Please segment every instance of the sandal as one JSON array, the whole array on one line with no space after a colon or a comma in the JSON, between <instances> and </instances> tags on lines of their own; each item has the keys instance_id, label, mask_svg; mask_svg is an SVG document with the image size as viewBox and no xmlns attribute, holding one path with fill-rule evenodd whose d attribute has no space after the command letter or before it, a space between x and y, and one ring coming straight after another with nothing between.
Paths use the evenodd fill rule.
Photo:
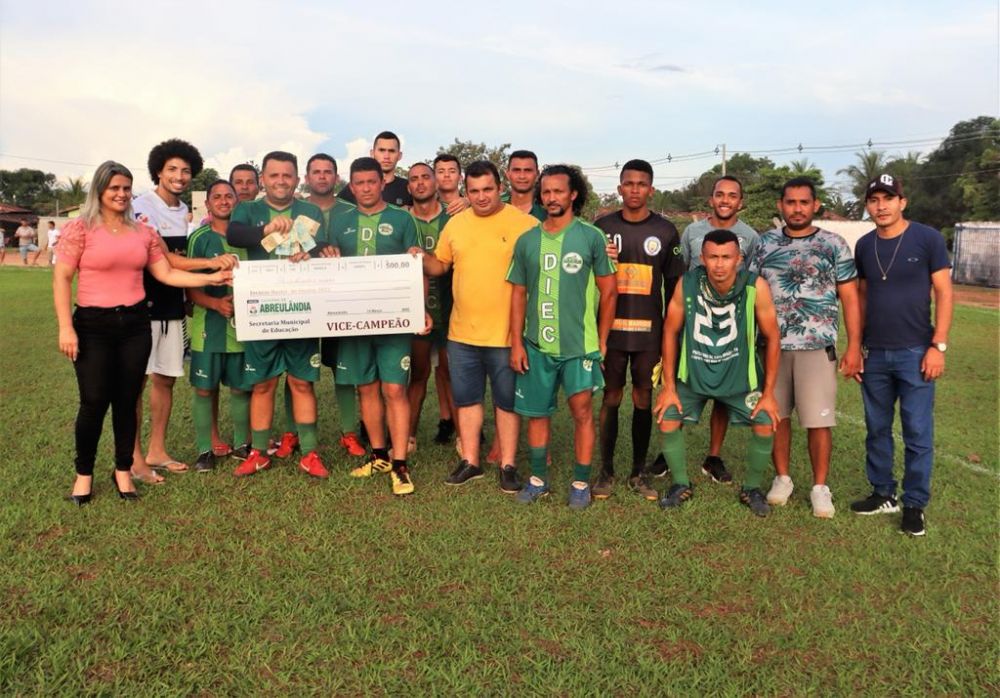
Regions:
<instances>
[{"instance_id":1,"label":"sandal","mask_svg":"<svg viewBox=\"0 0 1000 698\"><path fill-rule=\"evenodd\" d=\"M187 464L171 459L158 463L146 463L152 470L166 470L172 473L180 473L188 471L189 468Z\"/></svg>"},{"instance_id":2,"label":"sandal","mask_svg":"<svg viewBox=\"0 0 1000 698\"><path fill-rule=\"evenodd\" d=\"M136 480L142 483L152 485L160 485L165 483L165 478L153 471L147 473L137 474L133 471L129 471L133 480Z\"/></svg>"}]
</instances>

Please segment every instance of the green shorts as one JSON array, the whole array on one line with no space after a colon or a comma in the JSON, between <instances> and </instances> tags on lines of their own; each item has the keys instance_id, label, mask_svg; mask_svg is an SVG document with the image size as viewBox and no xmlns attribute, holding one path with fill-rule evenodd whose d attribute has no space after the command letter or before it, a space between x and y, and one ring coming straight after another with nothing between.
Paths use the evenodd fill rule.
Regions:
<instances>
[{"instance_id":1,"label":"green shorts","mask_svg":"<svg viewBox=\"0 0 1000 698\"><path fill-rule=\"evenodd\" d=\"M556 407L556 399L560 385L567 397L586 391L593 392L604 387L605 383L600 367L600 355L596 353L582 357L560 358L543 353L535 346L529 342L525 342L525 347L529 369L524 374L516 374L514 410L517 414L530 417L545 417L551 415Z\"/></svg>"},{"instance_id":2,"label":"green shorts","mask_svg":"<svg viewBox=\"0 0 1000 698\"><path fill-rule=\"evenodd\" d=\"M298 379L310 382L318 382L320 375L320 365L319 340L315 338L299 338L295 339L247 341L243 343L246 368L249 380L255 384L280 375L286 372Z\"/></svg>"},{"instance_id":3,"label":"green shorts","mask_svg":"<svg viewBox=\"0 0 1000 698\"><path fill-rule=\"evenodd\" d=\"M190 382L193 387L204 390L216 390L220 383L232 389L247 391L252 390L253 384L249 379L245 367L245 358L243 353L202 352L192 350L190 365Z\"/></svg>"},{"instance_id":4,"label":"green shorts","mask_svg":"<svg viewBox=\"0 0 1000 698\"><path fill-rule=\"evenodd\" d=\"M713 399L718 403L726 405L729 415L729 423L748 426L752 424L771 424L771 420L766 412L761 411L751 420L750 415L761 396L761 392L757 391L727 396L708 396L699 394L690 389L684 382L677 382L677 393L683 409L683 414L679 413L673 405L665 411L663 419L666 420L697 424L708 400Z\"/></svg>"},{"instance_id":5,"label":"green shorts","mask_svg":"<svg viewBox=\"0 0 1000 698\"><path fill-rule=\"evenodd\" d=\"M390 384L407 385L409 381L410 367L410 348L413 334L394 334L392 335L356 336L339 338L336 367L334 371L335 382L339 385L366 385L377 380Z\"/></svg>"}]
</instances>

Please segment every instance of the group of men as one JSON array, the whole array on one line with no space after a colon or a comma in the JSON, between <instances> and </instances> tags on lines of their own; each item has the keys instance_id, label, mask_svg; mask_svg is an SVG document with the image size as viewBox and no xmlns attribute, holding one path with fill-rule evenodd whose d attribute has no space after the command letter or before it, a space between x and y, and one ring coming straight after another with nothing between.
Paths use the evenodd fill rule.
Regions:
<instances>
[{"instance_id":1,"label":"group of men","mask_svg":"<svg viewBox=\"0 0 1000 698\"><path fill-rule=\"evenodd\" d=\"M588 189L579 169L561 164L540 169L534 152L517 150L509 156L506 194L499 170L486 160L463 165L448 153L410 166L405 180L396 174L402 153L397 135L384 131L375 138L370 156L352 162L346 187L337 194L338 165L330 155L316 154L305 163L306 200L295 196L300 182L296 156L278 150L265 156L260 172L244 164L207 188L207 220L188 239L172 228L188 212L178 198L202 165L196 150L182 141L167 141L149 169L158 188L136 200L135 211L193 266L224 253L251 260L275 258L260 243L269 235L288 232L299 215L317 222L316 249L290 256L296 264L315 256L420 255L425 275L426 323L423 333L238 342L235 337L231 288L191 291L191 371L199 471L209 471L226 454L239 458L236 476L256 474L298 450L300 469L316 478L329 476L318 451L316 384L322 364L332 369L340 421L340 445L360 462L349 473L356 478L388 473L396 496L415 491L406 458L416 450L416 428L433 366L439 401L438 443L448 443L457 429L460 461L445 483L456 486L481 478L486 386L491 386L496 436L486 460L497 463L500 489L527 505L550 493L550 427L561 385L574 426L574 462L567 504L579 510L614 493L619 411L629 377L632 402L630 491L672 510L692 498L682 426L697 421L707 400L713 399L709 451L701 468L716 483L733 481L720 455L728 423L752 427L739 500L760 517L788 501L794 488L790 476L791 412L806 430L813 475L810 503L816 517L831 518L835 512L828 481L838 373L861 382L868 430L867 467L873 494L850 508L861 514L899 511L892 469L893 402L900 400L906 446L902 531L921 536L931 470L933 382L942 373L951 309L948 259L939 233L902 218L905 201L900 182L885 174L868 184L866 203L877 229L860 240L854 256L842 238L813 224L820 205L813 182L799 178L786 182L776 206L785 224L760 236L738 218L744 196L738 179L723 176L714 183L708 217L679 231L648 207L654 172L645 160L629 160L619 174L622 208L589 224L579 217ZM178 345L184 303L168 305L147 290L164 346L151 357L153 431L145 457L137 444L133 474L149 479L148 466L186 467L167 456L163 442L174 376L183 375ZM231 388L232 446L218 434L218 385ZM522 482L515 461L521 418L526 418L530 477ZM277 442L271 434L280 377L284 376L284 426ZM646 464L654 418L662 435L663 451L652 466ZM836 346L842 305L848 345L838 364ZM669 471L673 483L661 496L651 483ZM593 421L593 394L603 387L598 430ZM762 488L771 461L777 473L766 495ZM599 442L600 471L590 475L595 442ZM169 368L155 362L161 352L178 359ZM933 288L937 315L931 324L929 298Z\"/></svg>"}]
</instances>

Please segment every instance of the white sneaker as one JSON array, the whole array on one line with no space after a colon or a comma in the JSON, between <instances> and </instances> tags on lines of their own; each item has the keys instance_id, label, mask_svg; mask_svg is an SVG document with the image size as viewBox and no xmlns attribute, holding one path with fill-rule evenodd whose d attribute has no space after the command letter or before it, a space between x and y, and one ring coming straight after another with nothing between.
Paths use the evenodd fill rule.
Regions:
<instances>
[{"instance_id":1,"label":"white sneaker","mask_svg":"<svg viewBox=\"0 0 1000 698\"><path fill-rule=\"evenodd\" d=\"M816 485L811 489L810 498L814 516L820 518L833 518L835 513L835 508L832 502L832 495L828 486L824 485Z\"/></svg>"},{"instance_id":2,"label":"white sneaker","mask_svg":"<svg viewBox=\"0 0 1000 698\"><path fill-rule=\"evenodd\" d=\"M774 479L771 487L766 497L768 504L775 506L782 506L786 504L792 493L794 488L792 480L788 475L777 475Z\"/></svg>"}]
</instances>

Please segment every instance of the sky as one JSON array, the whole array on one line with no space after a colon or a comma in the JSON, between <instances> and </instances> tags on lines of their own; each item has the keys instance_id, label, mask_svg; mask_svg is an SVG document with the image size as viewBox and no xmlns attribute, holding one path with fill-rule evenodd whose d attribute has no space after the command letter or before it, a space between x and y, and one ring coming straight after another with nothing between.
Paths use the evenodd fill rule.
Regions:
<instances>
[{"instance_id":1,"label":"sky","mask_svg":"<svg viewBox=\"0 0 1000 698\"><path fill-rule=\"evenodd\" d=\"M891 154L931 150L956 122L982 115L1000 116L1000 0L825 2L818 3L636 0L627 3L543 2L466 3L189 1L126 3L81 0L57 4L0 0L0 169L39 168L60 177L89 177L100 162L114 158L133 169L136 191L152 188L144 162L151 146L175 136L196 144L208 165L225 174L233 165L281 148L304 158L325 151L343 165L366 153L375 133L387 129L401 135L405 165L430 158L454 138L534 150L542 163L569 162L582 166L599 192L617 185L617 165L637 157L655 162L656 188L677 189L720 160L722 143L728 153L804 149L770 155L778 164L806 158L823 168L828 184L847 182L837 171L854 161L856 146L870 140Z\"/></svg>"}]
</instances>

